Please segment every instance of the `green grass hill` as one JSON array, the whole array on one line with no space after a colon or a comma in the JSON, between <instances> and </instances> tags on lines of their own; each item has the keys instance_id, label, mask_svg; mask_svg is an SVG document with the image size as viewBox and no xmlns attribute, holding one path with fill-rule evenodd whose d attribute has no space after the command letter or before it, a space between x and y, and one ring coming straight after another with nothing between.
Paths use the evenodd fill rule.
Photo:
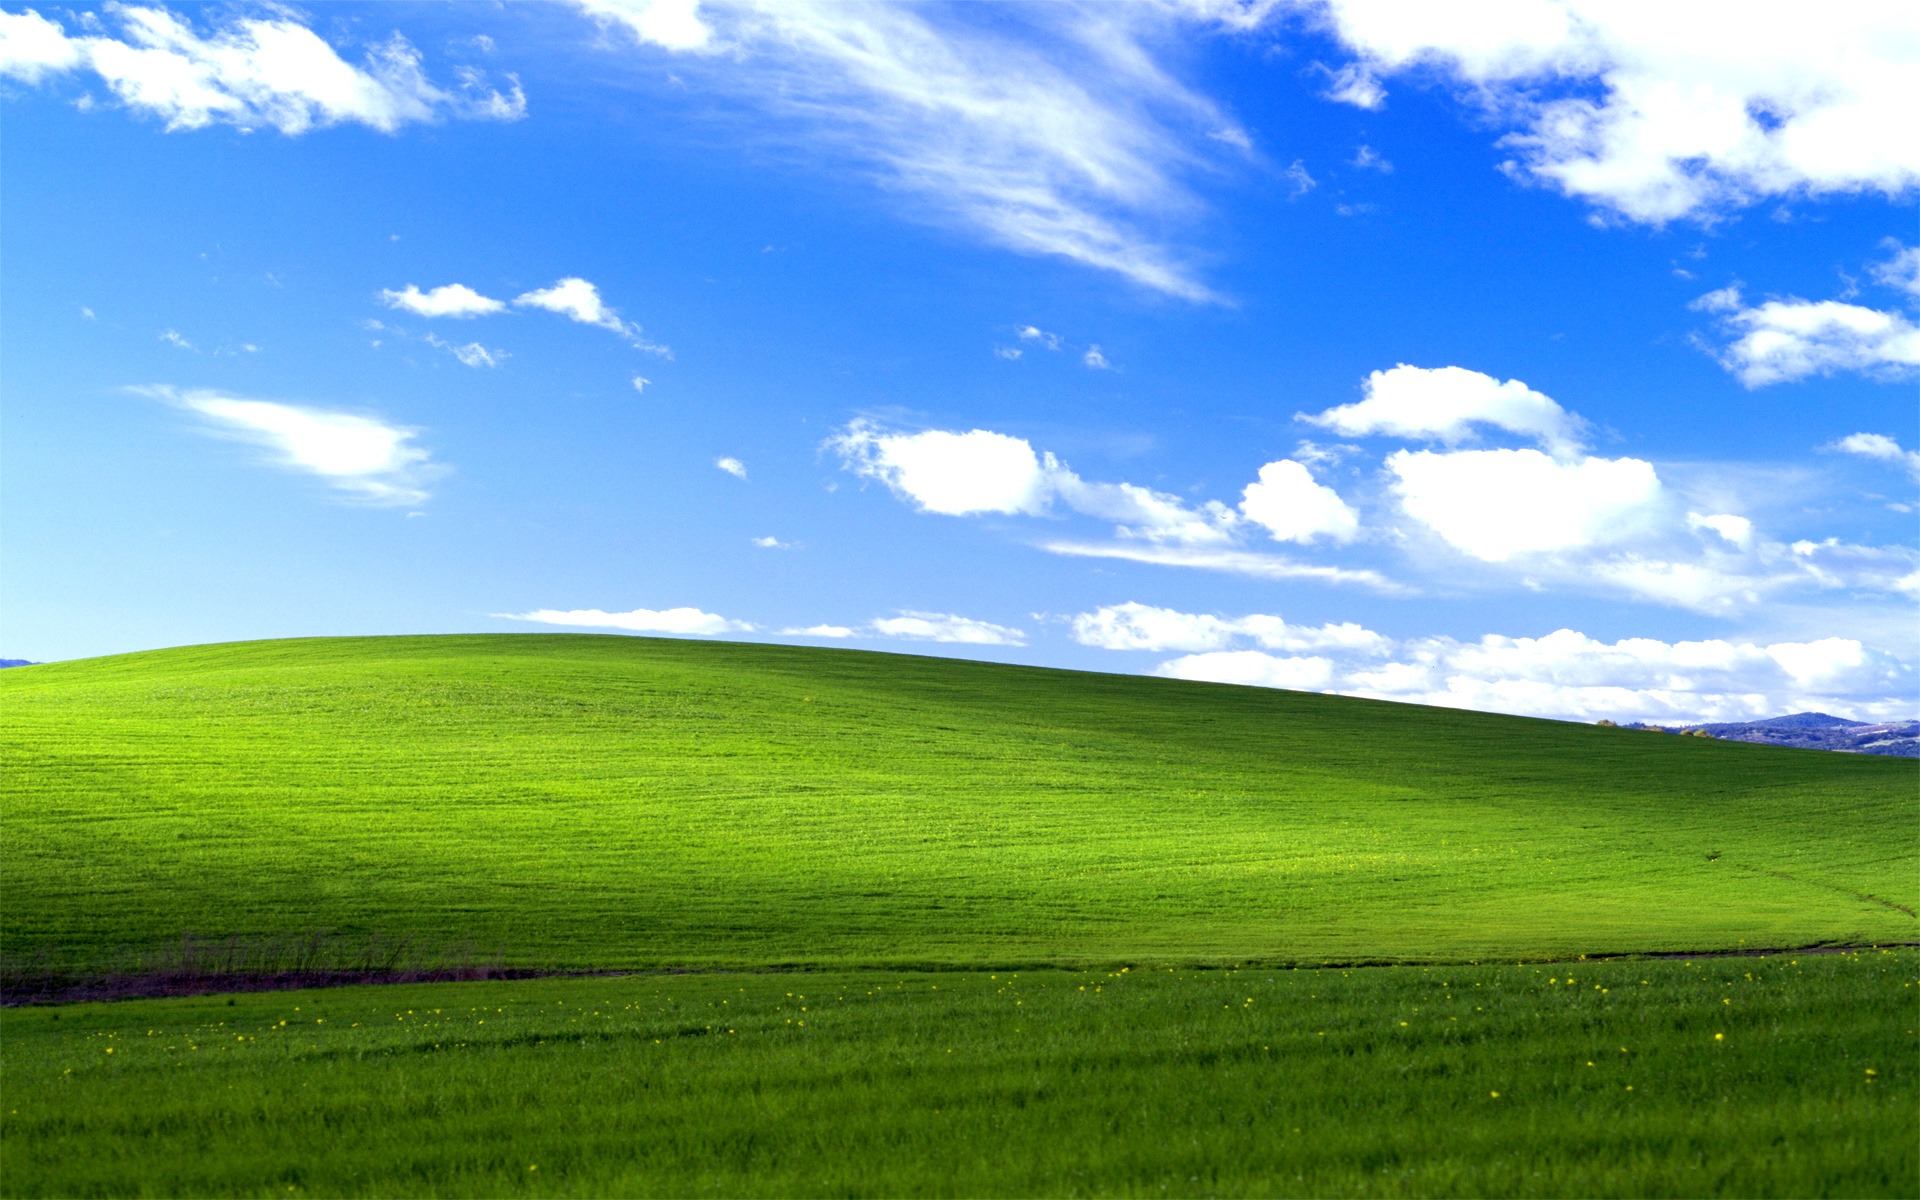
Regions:
<instances>
[{"instance_id":1,"label":"green grass hill","mask_svg":"<svg viewBox=\"0 0 1920 1200\"><path fill-rule=\"evenodd\" d=\"M516 965L559 968L698 966L947 966L1441 961L1915 940L1920 893L1920 764L1289 692L852 651L598 636L522 635L298 640L198 647L10 669L0 674L5 874L0 950L6 964L84 968L193 937L259 939L316 931L461 944Z\"/></svg>"}]
</instances>

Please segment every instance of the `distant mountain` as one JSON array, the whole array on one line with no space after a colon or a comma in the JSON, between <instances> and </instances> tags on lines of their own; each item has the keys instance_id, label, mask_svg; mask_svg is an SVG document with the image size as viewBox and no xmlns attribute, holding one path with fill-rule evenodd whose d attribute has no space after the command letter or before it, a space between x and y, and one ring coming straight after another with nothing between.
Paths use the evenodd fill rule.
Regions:
<instances>
[{"instance_id":1,"label":"distant mountain","mask_svg":"<svg viewBox=\"0 0 1920 1200\"><path fill-rule=\"evenodd\" d=\"M1845 719L1822 713L1806 712L1752 722L1722 723L1675 727L1644 725L1629 726L1681 734L1705 734L1717 738L1792 747L1891 756L1920 757L1920 720L1874 724Z\"/></svg>"},{"instance_id":2,"label":"distant mountain","mask_svg":"<svg viewBox=\"0 0 1920 1200\"><path fill-rule=\"evenodd\" d=\"M14 667L28 665L37 665L31 660L0 659L0 668Z\"/></svg>"}]
</instances>

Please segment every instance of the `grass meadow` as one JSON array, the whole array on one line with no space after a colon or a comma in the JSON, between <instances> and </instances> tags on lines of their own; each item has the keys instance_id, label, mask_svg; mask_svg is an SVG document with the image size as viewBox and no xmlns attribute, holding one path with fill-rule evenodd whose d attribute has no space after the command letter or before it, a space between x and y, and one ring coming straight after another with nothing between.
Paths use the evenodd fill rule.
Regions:
<instances>
[{"instance_id":1,"label":"grass meadow","mask_svg":"<svg viewBox=\"0 0 1920 1200\"><path fill-rule=\"evenodd\" d=\"M378 934L532 968L996 966L1456 960L1913 941L1920 898L1920 764L1252 688L843 651L615 637L530 635L316 640L204 646L0 672L0 744L8 884L0 920L0 968L87 971L196 938L262 940L325 930L349 946Z\"/></svg>"},{"instance_id":2,"label":"grass meadow","mask_svg":"<svg viewBox=\"0 0 1920 1200\"><path fill-rule=\"evenodd\" d=\"M1558 964L1288 970L736 973L354 988L7 1010L0 1017L7 1056L0 1171L9 1195L1166 1195L1911 1196L1920 1180L1917 953L1874 953Z\"/></svg>"},{"instance_id":3,"label":"grass meadow","mask_svg":"<svg viewBox=\"0 0 1920 1200\"><path fill-rule=\"evenodd\" d=\"M855 652L614 637L530 636L304 640L190 648L0 671L0 986L0 1195L1920 1195L1919 764L1258 689ZM262 972L467 964L600 975L20 1004L108 977L170 987L197 952L205 986L240 988Z\"/></svg>"}]
</instances>

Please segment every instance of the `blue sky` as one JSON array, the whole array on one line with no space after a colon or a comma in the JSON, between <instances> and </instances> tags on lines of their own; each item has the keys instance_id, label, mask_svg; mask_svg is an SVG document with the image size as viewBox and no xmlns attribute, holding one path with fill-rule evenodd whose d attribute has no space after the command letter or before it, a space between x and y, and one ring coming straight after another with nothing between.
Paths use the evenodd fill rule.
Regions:
<instances>
[{"instance_id":1,"label":"blue sky","mask_svg":"<svg viewBox=\"0 0 1920 1200\"><path fill-rule=\"evenodd\" d=\"M586 629L808 642L1295 687L1587 720L1729 720L1809 708L1884 720L1920 711L1918 327L1920 23L1903 4L1824 15L1701 6L1681 21L1621 6L1530 0L1462 8L1378 3L755 7L586 0L573 4L0 8L0 312L5 332L3 655L44 661L195 642L306 635Z\"/></svg>"}]
</instances>

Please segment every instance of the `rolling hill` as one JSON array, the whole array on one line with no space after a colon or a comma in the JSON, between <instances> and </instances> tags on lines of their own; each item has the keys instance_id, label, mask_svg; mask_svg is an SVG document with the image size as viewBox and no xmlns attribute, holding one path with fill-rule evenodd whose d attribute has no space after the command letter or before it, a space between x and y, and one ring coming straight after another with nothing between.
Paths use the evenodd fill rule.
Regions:
<instances>
[{"instance_id":1,"label":"rolling hill","mask_svg":"<svg viewBox=\"0 0 1920 1200\"><path fill-rule=\"evenodd\" d=\"M6 964L87 970L193 937L263 939L327 930L336 938L410 938L529 967L971 966L1441 961L1914 940L1920 894L1920 770L1913 761L1802 751L1309 694L839 650L599 636L513 635L300 640L207 646L16 668L0 674L6 879L0 946Z\"/></svg>"}]
</instances>

